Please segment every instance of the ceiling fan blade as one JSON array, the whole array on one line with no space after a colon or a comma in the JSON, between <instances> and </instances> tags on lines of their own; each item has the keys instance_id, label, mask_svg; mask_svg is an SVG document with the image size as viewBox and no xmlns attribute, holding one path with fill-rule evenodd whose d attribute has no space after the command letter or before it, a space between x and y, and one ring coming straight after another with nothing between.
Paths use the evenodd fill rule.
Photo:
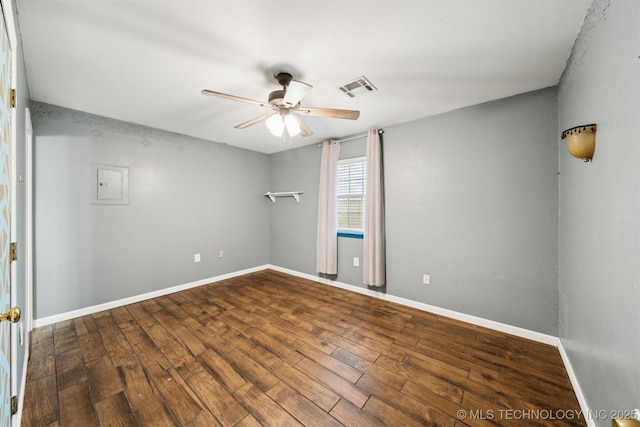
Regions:
<instances>
[{"instance_id":1,"label":"ceiling fan blade","mask_svg":"<svg viewBox=\"0 0 640 427\"><path fill-rule=\"evenodd\" d=\"M311 85L298 81L292 80L287 87L285 95L282 102L290 106L294 106L298 104L303 97L312 89Z\"/></svg>"},{"instance_id":2,"label":"ceiling fan blade","mask_svg":"<svg viewBox=\"0 0 640 427\"><path fill-rule=\"evenodd\" d=\"M300 136L305 137L313 134L313 133L309 127L305 124L299 116L295 114L291 114L296 120L298 123L300 127Z\"/></svg>"},{"instance_id":3,"label":"ceiling fan blade","mask_svg":"<svg viewBox=\"0 0 640 427\"><path fill-rule=\"evenodd\" d=\"M297 110L298 113L307 114L313 116L317 116L335 118L354 120L357 120L360 114L358 110L333 109L325 108L320 108L302 107Z\"/></svg>"},{"instance_id":4,"label":"ceiling fan blade","mask_svg":"<svg viewBox=\"0 0 640 427\"><path fill-rule=\"evenodd\" d=\"M266 120L275 114L280 114L277 112L272 112L255 118L240 124L234 127L235 128L239 129L243 129L248 127L262 122Z\"/></svg>"},{"instance_id":5,"label":"ceiling fan blade","mask_svg":"<svg viewBox=\"0 0 640 427\"><path fill-rule=\"evenodd\" d=\"M205 89L200 92L204 95L214 96L235 101L266 107L270 107L270 105L266 103L261 102L245 98L227 94L206 89Z\"/></svg>"}]
</instances>

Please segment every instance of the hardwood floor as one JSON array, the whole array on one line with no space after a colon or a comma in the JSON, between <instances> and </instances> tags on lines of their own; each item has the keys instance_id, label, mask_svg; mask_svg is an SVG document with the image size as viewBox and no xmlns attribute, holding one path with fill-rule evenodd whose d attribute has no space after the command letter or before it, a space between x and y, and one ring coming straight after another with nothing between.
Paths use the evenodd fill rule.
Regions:
<instances>
[{"instance_id":1,"label":"hardwood floor","mask_svg":"<svg viewBox=\"0 0 640 427\"><path fill-rule=\"evenodd\" d=\"M23 426L256 426L260 425L357 426L397 426L586 425L557 349L553 347L273 271L267 270L35 329L31 357L28 368L23 417Z\"/></svg>"}]
</instances>

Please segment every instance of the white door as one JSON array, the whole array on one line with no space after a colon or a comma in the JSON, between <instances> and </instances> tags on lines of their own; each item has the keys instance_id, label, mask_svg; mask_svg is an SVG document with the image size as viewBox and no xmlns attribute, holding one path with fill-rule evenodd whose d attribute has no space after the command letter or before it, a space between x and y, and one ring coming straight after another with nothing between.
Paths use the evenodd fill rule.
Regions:
<instances>
[{"instance_id":1,"label":"white door","mask_svg":"<svg viewBox=\"0 0 640 427\"><path fill-rule=\"evenodd\" d=\"M11 307L11 263L10 259L11 235L11 203L12 183L11 168L12 158L11 151L12 125L11 110L9 103L11 83L11 48L4 17L4 9L0 21L0 164L0 314L9 314ZM0 426L9 426L11 422L11 342L11 333L12 329L10 321L0 321Z\"/></svg>"}]
</instances>

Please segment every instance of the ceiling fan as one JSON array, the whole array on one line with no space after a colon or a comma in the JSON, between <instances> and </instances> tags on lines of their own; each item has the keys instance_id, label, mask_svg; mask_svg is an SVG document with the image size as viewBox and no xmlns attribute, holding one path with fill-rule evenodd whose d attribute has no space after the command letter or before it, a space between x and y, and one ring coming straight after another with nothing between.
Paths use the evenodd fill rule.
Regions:
<instances>
[{"instance_id":1,"label":"ceiling fan","mask_svg":"<svg viewBox=\"0 0 640 427\"><path fill-rule=\"evenodd\" d=\"M243 129L264 121L272 133L277 136L282 136L285 130L291 136L301 135L305 137L314 134L298 115L303 114L314 116L354 120L358 119L360 112L356 110L304 107L300 106L300 100L313 88L309 84L294 80L292 74L285 72L278 72L273 76L283 88L270 93L266 103L206 89L202 90L201 94L219 97L240 102L271 108L273 111L235 126L235 128Z\"/></svg>"}]
</instances>

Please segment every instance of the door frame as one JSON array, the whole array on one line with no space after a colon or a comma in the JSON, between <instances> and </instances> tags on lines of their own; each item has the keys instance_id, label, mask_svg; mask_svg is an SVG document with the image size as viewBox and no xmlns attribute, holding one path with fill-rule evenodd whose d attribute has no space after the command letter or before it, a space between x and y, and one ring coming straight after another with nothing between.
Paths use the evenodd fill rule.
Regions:
<instances>
[{"instance_id":1,"label":"door frame","mask_svg":"<svg viewBox=\"0 0 640 427\"><path fill-rule=\"evenodd\" d=\"M25 352L25 361L30 357L30 345L31 341L30 336L33 326L33 248L34 239L33 236L33 194L34 187L33 182L33 129L30 109L25 107L25 161L24 170L25 192L25 233L24 237L25 269L24 275L25 283L25 306L23 311L24 315L24 335L26 335Z\"/></svg>"}]
</instances>

